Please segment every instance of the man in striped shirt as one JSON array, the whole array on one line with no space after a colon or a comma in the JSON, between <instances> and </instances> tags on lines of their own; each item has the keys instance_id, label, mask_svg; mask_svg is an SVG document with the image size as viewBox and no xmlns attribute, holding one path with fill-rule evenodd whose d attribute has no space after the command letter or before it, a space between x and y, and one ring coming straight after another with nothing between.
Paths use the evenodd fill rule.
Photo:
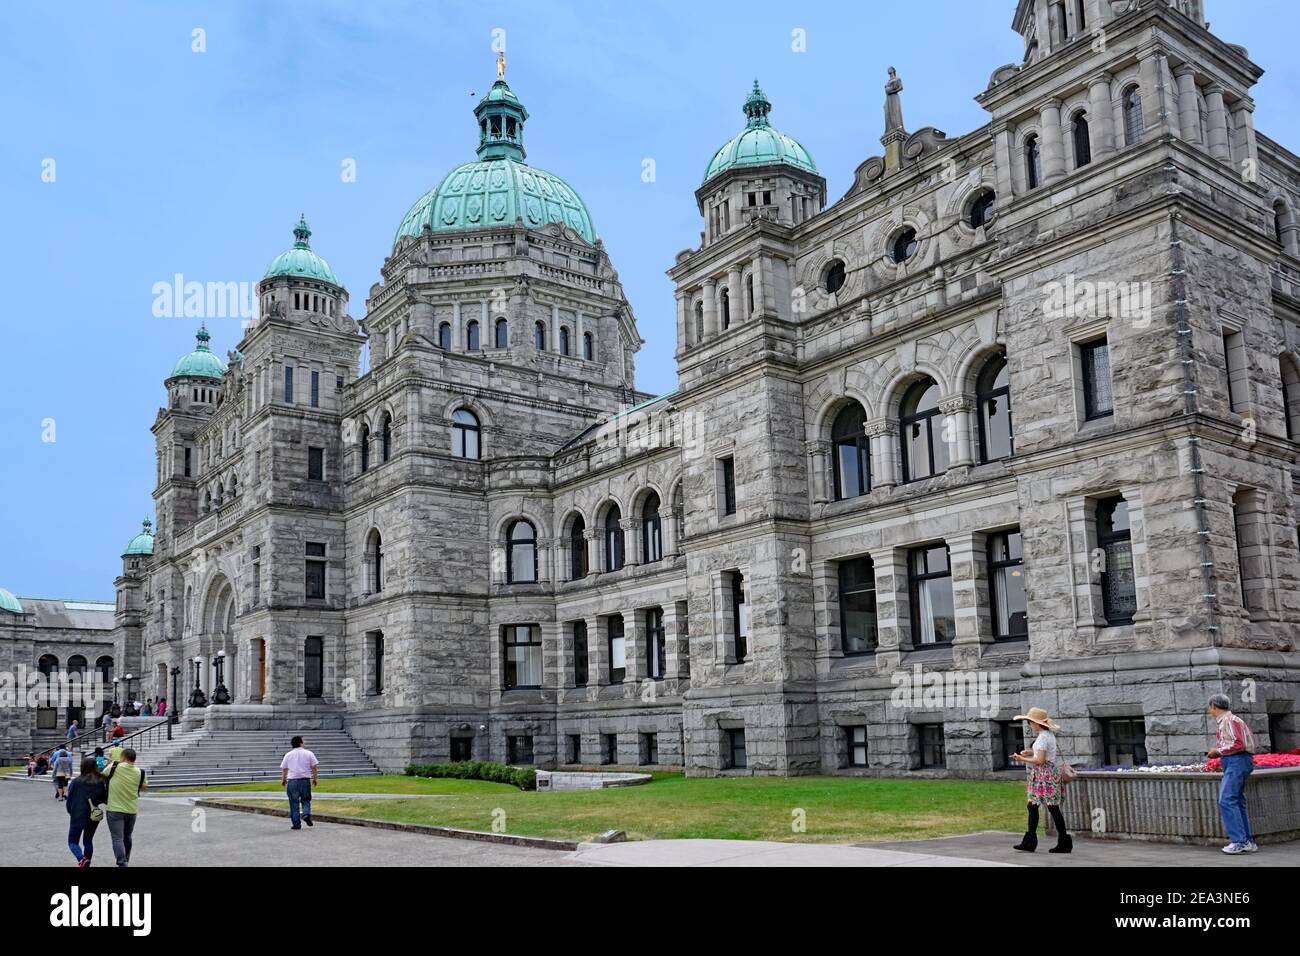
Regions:
<instances>
[{"instance_id":1,"label":"man in striped shirt","mask_svg":"<svg viewBox=\"0 0 1300 956\"><path fill-rule=\"evenodd\" d=\"M1208 711L1216 722L1216 740L1214 748L1207 753L1209 758L1220 758L1223 773L1219 801L1220 812L1230 843L1222 849L1226 854L1254 853L1259 849L1253 838L1247 812L1245 789L1248 778L1253 770L1254 734L1243 720L1231 712L1229 698L1223 694L1215 694L1209 700Z\"/></svg>"}]
</instances>

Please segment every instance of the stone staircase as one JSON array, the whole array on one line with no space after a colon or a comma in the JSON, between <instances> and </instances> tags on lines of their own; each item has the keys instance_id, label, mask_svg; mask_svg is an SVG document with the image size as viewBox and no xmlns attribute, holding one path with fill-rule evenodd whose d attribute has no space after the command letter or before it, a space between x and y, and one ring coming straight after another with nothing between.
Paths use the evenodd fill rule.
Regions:
<instances>
[{"instance_id":1,"label":"stone staircase","mask_svg":"<svg viewBox=\"0 0 1300 956\"><path fill-rule=\"evenodd\" d=\"M278 781L280 777L280 762L289 745L290 733L281 731L227 730L212 731L201 729L174 736L173 740L141 749L138 762L147 772L150 789L253 782ZM318 757L320 778L373 775L381 773L348 733L341 730L316 730L303 733L307 747Z\"/></svg>"}]
</instances>

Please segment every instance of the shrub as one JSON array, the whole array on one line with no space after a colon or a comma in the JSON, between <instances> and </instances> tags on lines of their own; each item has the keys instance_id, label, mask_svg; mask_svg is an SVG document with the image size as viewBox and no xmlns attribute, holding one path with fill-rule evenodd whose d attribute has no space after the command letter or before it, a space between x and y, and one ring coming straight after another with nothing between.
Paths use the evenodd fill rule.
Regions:
<instances>
[{"instance_id":1,"label":"shrub","mask_svg":"<svg viewBox=\"0 0 1300 956\"><path fill-rule=\"evenodd\" d=\"M413 764L406 767L404 775L431 778L475 779L512 785L526 791L536 790L536 771L530 768L518 768L491 761L460 761L455 762L432 764Z\"/></svg>"}]
</instances>

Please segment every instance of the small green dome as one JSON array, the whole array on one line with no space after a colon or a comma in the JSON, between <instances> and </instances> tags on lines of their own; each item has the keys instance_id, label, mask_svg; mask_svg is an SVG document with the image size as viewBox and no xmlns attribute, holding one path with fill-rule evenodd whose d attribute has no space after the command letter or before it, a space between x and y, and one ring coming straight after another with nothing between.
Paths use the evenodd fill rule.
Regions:
<instances>
[{"instance_id":1,"label":"small green dome","mask_svg":"<svg viewBox=\"0 0 1300 956\"><path fill-rule=\"evenodd\" d=\"M0 610L8 611L15 614L20 614L24 613L21 603L18 600L10 591L0 587Z\"/></svg>"},{"instance_id":2,"label":"small green dome","mask_svg":"<svg viewBox=\"0 0 1300 956\"><path fill-rule=\"evenodd\" d=\"M310 249L309 242L311 232L305 220L305 216L301 216L293 231L295 238L293 247L276 257L269 265L264 275L263 279L281 276L293 276L319 279L341 287L342 286L326 261Z\"/></svg>"},{"instance_id":3,"label":"small green dome","mask_svg":"<svg viewBox=\"0 0 1300 956\"><path fill-rule=\"evenodd\" d=\"M131 555L141 555L152 556L154 537L151 529L152 524L150 519L144 518L142 525L142 531L130 540L123 553L124 556Z\"/></svg>"},{"instance_id":4,"label":"small green dome","mask_svg":"<svg viewBox=\"0 0 1300 956\"><path fill-rule=\"evenodd\" d=\"M576 191L558 176L516 160L503 157L466 163L452 170L439 185L424 195L410 209L397 229L394 245L404 236L418 236L426 223L434 231L439 231L513 224L518 217L526 227L537 228L552 222L568 226L591 244L597 239L588 210Z\"/></svg>"},{"instance_id":5,"label":"small green dome","mask_svg":"<svg viewBox=\"0 0 1300 956\"><path fill-rule=\"evenodd\" d=\"M770 126L767 118L772 106L755 80L753 88L743 107L748 120L746 128L718 149L707 166L703 181L707 182L718 174L734 168L781 164L791 165L816 174L817 168L810 154L799 142Z\"/></svg>"},{"instance_id":6,"label":"small green dome","mask_svg":"<svg viewBox=\"0 0 1300 956\"><path fill-rule=\"evenodd\" d=\"M187 376L220 379L225 372L226 366L208 347L210 335L204 326L196 332L196 349L182 357L176 364L170 377Z\"/></svg>"}]
</instances>

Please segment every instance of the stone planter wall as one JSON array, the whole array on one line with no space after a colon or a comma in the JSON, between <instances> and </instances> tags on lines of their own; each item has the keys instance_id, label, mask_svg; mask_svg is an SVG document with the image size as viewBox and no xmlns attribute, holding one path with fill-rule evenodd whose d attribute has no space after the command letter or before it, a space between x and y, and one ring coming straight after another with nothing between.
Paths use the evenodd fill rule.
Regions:
<instances>
[{"instance_id":1,"label":"stone planter wall","mask_svg":"<svg viewBox=\"0 0 1300 956\"><path fill-rule=\"evenodd\" d=\"M584 771L568 772L537 771L537 791L559 791L590 790L641 785L651 781L652 777L649 773L611 772Z\"/></svg>"},{"instance_id":2,"label":"stone planter wall","mask_svg":"<svg viewBox=\"0 0 1300 956\"><path fill-rule=\"evenodd\" d=\"M1063 811L1069 830L1105 839L1134 839L1161 842L1208 844L1228 842L1218 810L1218 795L1222 777L1220 773L1162 773L1083 771L1068 789ZM1256 769L1249 778L1246 791L1248 811L1254 834L1259 843L1276 843L1300 838L1300 768Z\"/></svg>"}]
</instances>

